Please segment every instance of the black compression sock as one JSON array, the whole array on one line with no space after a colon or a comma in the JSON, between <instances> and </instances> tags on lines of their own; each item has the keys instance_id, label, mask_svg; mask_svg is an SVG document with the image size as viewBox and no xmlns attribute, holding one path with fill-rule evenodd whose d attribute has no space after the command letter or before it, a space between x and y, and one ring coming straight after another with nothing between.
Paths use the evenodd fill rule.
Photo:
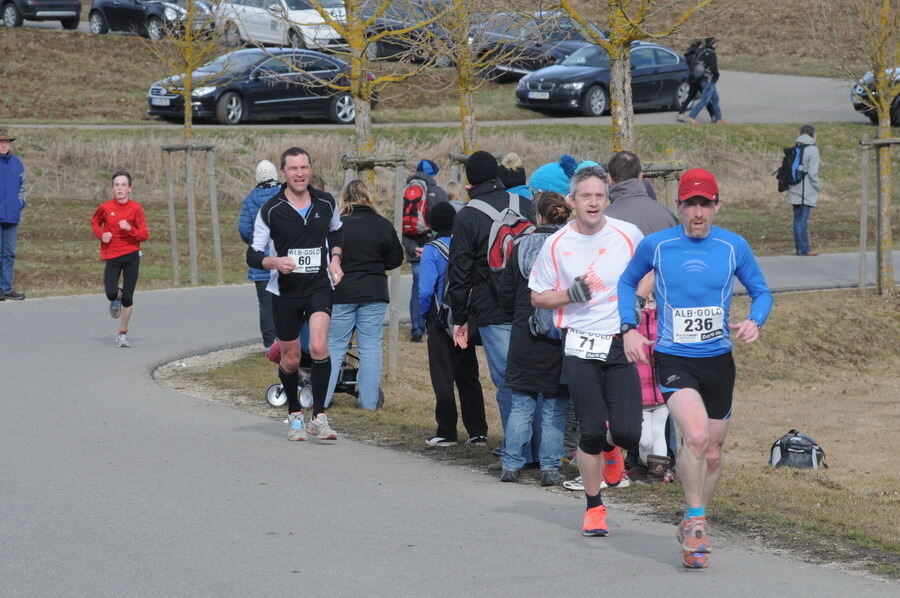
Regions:
<instances>
[{"instance_id":1,"label":"black compression sock","mask_svg":"<svg viewBox=\"0 0 900 598\"><path fill-rule=\"evenodd\" d=\"M597 506L602 506L603 504L600 491L598 494L594 496L589 495L585 494L587 502L587 509L593 508Z\"/></svg>"},{"instance_id":2,"label":"black compression sock","mask_svg":"<svg viewBox=\"0 0 900 598\"><path fill-rule=\"evenodd\" d=\"M278 372L281 383L285 394L287 398L288 412L293 413L303 411L298 399L298 393L299 375L297 371L290 373L286 373L279 367Z\"/></svg>"},{"instance_id":3,"label":"black compression sock","mask_svg":"<svg viewBox=\"0 0 900 598\"><path fill-rule=\"evenodd\" d=\"M313 417L325 411L324 405L331 373L331 361L330 356L320 360L312 360L310 375L313 398Z\"/></svg>"}]
</instances>

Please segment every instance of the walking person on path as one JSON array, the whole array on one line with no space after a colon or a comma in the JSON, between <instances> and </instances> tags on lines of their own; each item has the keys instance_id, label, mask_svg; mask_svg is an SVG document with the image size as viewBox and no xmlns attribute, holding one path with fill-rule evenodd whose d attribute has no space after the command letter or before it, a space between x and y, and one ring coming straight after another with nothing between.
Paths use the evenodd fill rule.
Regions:
<instances>
[{"instance_id":1,"label":"walking person on path","mask_svg":"<svg viewBox=\"0 0 900 598\"><path fill-rule=\"evenodd\" d=\"M681 225L648 236L638 245L634 257L618 282L619 312L627 359L633 362L648 362L643 349L652 343L637 330L635 291L640 280L651 270L656 274L656 296L659 316L655 356L660 389L681 435L678 465L686 502L685 516L676 529L681 544L683 565L688 568L706 568L711 547L707 527L706 508L711 500L721 473L722 448L730 422L735 375L731 335L748 343L756 340L773 304L772 296L749 245L741 236L712 225L721 205L717 181L712 173L699 168L684 172L679 183L678 203ZM747 289L752 301L748 317L735 324L730 321L730 306L735 275Z\"/></svg>"},{"instance_id":2,"label":"walking person on path","mask_svg":"<svg viewBox=\"0 0 900 598\"><path fill-rule=\"evenodd\" d=\"M256 167L256 186L242 202L238 222L238 231L243 241L248 245L252 244L252 239L255 220L260 208L264 204L281 189L277 179L278 175L275 165L267 160L261 160ZM259 321L260 331L265 351L269 349L276 340L275 327L272 311L272 295L266 289L271 277L270 272L266 270L248 267L247 278L254 283L258 302Z\"/></svg>"},{"instance_id":3,"label":"walking person on path","mask_svg":"<svg viewBox=\"0 0 900 598\"><path fill-rule=\"evenodd\" d=\"M5 129L0 129L0 301L9 300L25 300L25 294L16 292L13 287L17 234L18 225L21 219L21 212L27 205L28 186L25 169L19 158L12 153L12 143L16 138Z\"/></svg>"},{"instance_id":4,"label":"walking person on path","mask_svg":"<svg viewBox=\"0 0 900 598\"><path fill-rule=\"evenodd\" d=\"M597 167L586 167L573 174L569 199L576 218L545 241L529 278L533 307L554 310L556 326L564 331L562 375L576 408L581 429L577 459L587 501L582 530L584 536L607 536L606 509L601 497L601 482L614 485L623 479L624 465L620 447L638 446L641 432L641 396L637 369L626 358L623 348L617 306L623 299L615 286L643 236L635 225L603 215L608 203L607 186L604 171ZM631 289L632 320L636 289Z\"/></svg>"},{"instance_id":5,"label":"walking person on path","mask_svg":"<svg viewBox=\"0 0 900 598\"><path fill-rule=\"evenodd\" d=\"M382 372L382 344L385 314L390 300L386 271L399 267L403 260L403 248L391 222L379 213L364 182L360 180L351 180L345 188L341 200L341 219L345 242L342 258L343 281L334 291L331 325L329 329L328 342L332 365L325 405L330 405L344 358L356 329L359 355L359 368L357 377L358 405L363 409L374 410L381 405L380 392Z\"/></svg>"},{"instance_id":6,"label":"walking person on path","mask_svg":"<svg viewBox=\"0 0 900 598\"><path fill-rule=\"evenodd\" d=\"M280 166L284 183L278 193L263 205L255 221L252 245L248 248L246 259L250 267L277 271L266 288L273 294L273 310L277 336L281 346L279 377L287 399L289 428L288 439L294 441L306 441L309 434L321 440L335 440L337 436L330 426L325 411L325 401L331 370L328 343L333 287L339 284L343 276L341 265L343 238L342 224L336 202L332 196L309 185L312 167L310 154L301 148L293 147L282 153ZM308 321L309 331L309 350L312 360L310 375L313 398L313 418L306 423L298 397L300 348L299 337L301 326ZM266 256L265 251L272 243L276 255Z\"/></svg>"},{"instance_id":7,"label":"walking person on path","mask_svg":"<svg viewBox=\"0 0 900 598\"><path fill-rule=\"evenodd\" d=\"M796 139L795 143L803 148L800 172L804 173L799 183L788 187L788 200L793 210L793 233L795 244L795 249L798 256L814 256L819 255L810 246L808 231L808 221L812 209L816 207L819 193L821 189L820 168L820 154L816 142L816 130L814 126L806 124L801 127L800 134Z\"/></svg>"},{"instance_id":8,"label":"walking person on path","mask_svg":"<svg viewBox=\"0 0 900 598\"><path fill-rule=\"evenodd\" d=\"M121 320L115 341L120 348L131 347L127 334L133 310L133 297L139 275L141 252L141 243L150 237L142 205L131 199L133 179L127 171L119 170L112 177L113 198L99 206L92 216L91 225L94 236L100 240L100 258L106 262L103 279L106 296L110 303L109 309L111 317Z\"/></svg>"},{"instance_id":9,"label":"walking person on path","mask_svg":"<svg viewBox=\"0 0 900 598\"><path fill-rule=\"evenodd\" d=\"M708 106L712 108L711 119L713 123L724 122L717 92L717 83L720 75L717 64L717 55L715 49L717 41L715 37L707 37L703 48L698 51L695 58L696 64L695 76L699 79L702 92L700 97L686 118L681 114L676 118L682 122L699 123L696 119L700 111Z\"/></svg>"}]
</instances>

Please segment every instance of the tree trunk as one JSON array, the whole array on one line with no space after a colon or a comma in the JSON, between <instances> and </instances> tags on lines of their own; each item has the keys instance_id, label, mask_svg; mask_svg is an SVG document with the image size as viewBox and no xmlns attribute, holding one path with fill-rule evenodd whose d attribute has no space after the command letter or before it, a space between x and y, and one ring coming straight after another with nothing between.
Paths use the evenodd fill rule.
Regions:
<instances>
[{"instance_id":1,"label":"tree trunk","mask_svg":"<svg viewBox=\"0 0 900 598\"><path fill-rule=\"evenodd\" d=\"M892 251L891 211L892 199L892 181L891 146L885 145L877 148L878 157L877 213L876 246L876 287L879 294L885 296L895 294L895 283L893 274ZM885 110L880 113L878 139L887 139L891 136L890 117L890 110Z\"/></svg>"},{"instance_id":2,"label":"tree trunk","mask_svg":"<svg viewBox=\"0 0 900 598\"><path fill-rule=\"evenodd\" d=\"M366 157L374 155L375 145L372 122L371 103L369 99L354 97L355 109L355 117L354 148L357 156ZM377 190L374 169L368 169L358 174L368 188L373 200L377 203Z\"/></svg>"},{"instance_id":3,"label":"tree trunk","mask_svg":"<svg viewBox=\"0 0 900 598\"><path fill-rule=\"evenodd\" d=\"M476 121L474 111L474 104L471 90L460 93L459 103L462 143L462 152L467 155L473 153L476 149Z\"/></svg>"},{"instance_id":4,"label":"tree trunk","mask_svg":"<svg viewBox=\"0 0 900 598\"><path fill-rule=\"evenodd\" d=\"M633 107L630 62L630 46L616 48L617 52L610 54L610 112L612 120L613 138L613 152L624 151L633 151L634 143L633 118Z\"/></svg>"}]
</instances>

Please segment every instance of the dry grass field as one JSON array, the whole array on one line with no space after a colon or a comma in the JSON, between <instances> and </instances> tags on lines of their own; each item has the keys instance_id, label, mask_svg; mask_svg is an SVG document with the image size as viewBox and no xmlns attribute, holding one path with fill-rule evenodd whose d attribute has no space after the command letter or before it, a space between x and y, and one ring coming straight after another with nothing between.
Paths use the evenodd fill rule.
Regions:
<instances>
[{"instance_id":1,"label":"dry grass field","mask_svg":"<svg viewBox=\"0 0 900 598\"><path fill-rule=\"evenodd\" d=\"M850 291L780 294L759 343L735 346L738 374L734 415L725 453L725 468L718 495L712 506L713 524L745 532L769 547L799 550L810 559L858 564L887 575L900 575L900 472L895 465L900 393L900 347L889 339L900 338L899 302ZM337 394L330 416L337 430L346 435L482 470L492 460L487 450L461 446L443 450L427 449L422 441L434 432L433 401L423 346L401 341L397 377L384 380L385 408L373 413L355 409L353 397ZM212 371L187 375L208 389L199 393L264 416L283 419L285 410L270 408L263 397L266 387L277 380L275 367L258 353ZM772 468L766 464L770 444L793 427L814 437L826 451L829 468L818 472ZM658 517L674 520L682 502L678 486L633 487L608 493L615 500L637 501L655 506ZM482 359L481 375L488 407L491 447L499 441L499 426L486 367ZM746 313L747 299L736 299L734 313Z\"/></svg>"}]
</instances>

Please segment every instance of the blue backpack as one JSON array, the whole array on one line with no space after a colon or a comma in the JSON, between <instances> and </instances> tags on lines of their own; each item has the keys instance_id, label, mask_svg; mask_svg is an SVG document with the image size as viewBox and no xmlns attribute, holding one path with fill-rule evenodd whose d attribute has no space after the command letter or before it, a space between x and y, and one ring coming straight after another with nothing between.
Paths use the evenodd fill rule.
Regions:
<instances>
[{"instance_id":1,"label":"blue backpack","mask_svg":"<svg viewBox=\"0 0 900 598\"><path fill-rule=\"evenodd\" d=\"M781 166L774 173L778 181L778 191L781 192L787 191L789 187L798 184L804 179L806 172L802 164L803 155L806 145L797 143L796 145L783 149L784 155Z\"/></svg>"}]
</instances>

